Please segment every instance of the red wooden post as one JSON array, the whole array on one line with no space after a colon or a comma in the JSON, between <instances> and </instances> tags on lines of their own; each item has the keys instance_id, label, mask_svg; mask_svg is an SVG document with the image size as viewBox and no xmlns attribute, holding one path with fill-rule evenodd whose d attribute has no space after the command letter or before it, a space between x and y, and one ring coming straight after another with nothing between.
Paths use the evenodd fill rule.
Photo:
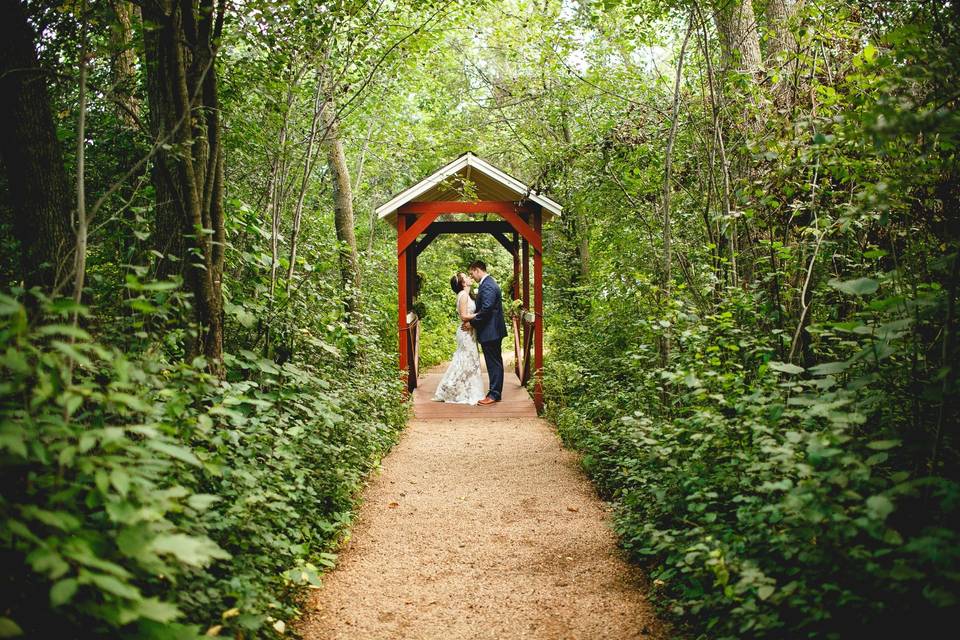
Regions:
<instances>
[{"instance_id":1,"label":"red wooden post","mask_svg":"<svg viewBox=\"0 0 960 640\"><path fill-rule=\"evenodd\" d=\"M407 303L408 311L412 310L413 305L416 292L417 266L417 254L415 249L412 247L406 251L407 257Z\"/></svg>"},{"instance_id":2,"label":"red wooden post","mask_svg":"<svg viewBox=\"0 0 960 640\"><path fill-rule=\"evenodd\" d=\"M519 242L519 235L515 232L512 237L513 243L512 253L513 261L513 278L512 299L515 300L520 299L520 265Z\"/></svg>"},{"instance_id":3,"label":"red wooden post","mask_svg":"<svg viewBox=\"0 0 960 640\"><path fill-rule=\"evenodd\" d=\"M405 248L401 245L406 226L406 216L398 213L397 217L398 251L398 343L399 365L402 379L404 383L404 394L408 392L408 376L409 368L408 364L407 311L407 257Z\"/></svg>"},{"instance_id":4,"label":"red wooden post","mask_svg":"<svg viewBox=\"0 0 960 640\"><path fill-rule=\"evenodd\" d=\"M534 374L535 378L534 395L534 402L538 412L542 412L544 408L543 385L543 286L542 259L542 250L535 250L534 257L534 309L535 315ZM537 234L542 240L542 211L538 206L533 215L533 227Z\"/></svg>"},{"instance_id":5,"label":"red wooden post","mask_svg":"<svg viewBox=\"0 0 960 640\"><path fill-rule=\"evenodd\" d=\"M522 267L522 304L524 312L528 312L530 308L529 287L530 282L529 269L529 244L524 238L521 243L522 249L522 255L521 259ZM526 323L523 323L523 336L524 344L526 344L528 331Z\"/></svg>"},{"instance_id":6,"label":"red wooden post","mask_svg":"<svg viewBox=\"0 0 960 640\"><path fill-rule=\"evenodd\" d=\"M513 301L520 299L520 258L519 233L514 233L512 237L513 277L513 282L511 294L511 306ZM514 350L515 374L521 379L522 373L520 364L522 344L523 344L521 335L523 324L522 317L518 323L515 317L512 323L514 331Z\"/></svg>"}]
</instances>

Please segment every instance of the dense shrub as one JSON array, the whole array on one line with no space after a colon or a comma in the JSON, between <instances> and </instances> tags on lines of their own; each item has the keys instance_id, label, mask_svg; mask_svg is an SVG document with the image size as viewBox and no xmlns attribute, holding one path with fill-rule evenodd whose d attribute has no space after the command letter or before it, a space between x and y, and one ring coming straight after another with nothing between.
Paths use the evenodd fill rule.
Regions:
<instances>
[{"instance_id":1,"label":"dense shrub","mask_svg":"<svg viewBox=\"0 0 960 640\"><path fill-rule=\"evenodd\" d=\"M251 634L261 637L282 631L304 586L318 584L318 571L332 564L333 545L350 520L354 496L371 464L389 447L406 416L392 368L372 355L365 365L324 371L303 363L279 365L247 350L227 357L228 375L223 381L204 373L204 362L177 363L152 350L135 357L93 341L85 331L65 323L28 326L23 308L10 298L0 298L0 368L0 454L4 490L0 508L0 539L3 545L4 635L19 625L30 637L191 637L219 627L222 635Z\"/></svg>"},{"instance_id":2,"label":"dense shrub","mask_svg":"<svg viewBox=\"0 0 960 640\"><path fill-rule=\"evenodd\" d=\"M557 337L547 372L548 407L563 439L585 453L583 463L603 493L618 505L617 528L629 553L650 565L660 601L682 622L709 638L886 636L912 627L918 621L947 623L956 612L960 555L957 522L960 515L960 485L952 478L930 473L916 462L929 459L925 439L909 432L910 397L895 388L912 351L910 320L872 310L847 323L826 323L813 329L838 359L805 370L775 360L778 336L749 329L757 298L732 295L727 306L702 319L693 308L675 310L663 324L599 304L585 326L567 328ZM677 337L676 358L670 367L659 366L657 349L651 349L669 321ZM917 302L920 322L933 321L946 302L941 291ZM889 299L873 295L868 309L890 308Z\"/></svg>"},{"instance_id":3,"label":"dense shrub","mask_svg":"<svg viewBox=\"0 0 960 640\"><path fill-rule=\"evenodd\" d=\"M801 14L794 35L832 61L828 70L801 53L796 63L811 70L803 91L788 107L754 77L728 74L727 155L722 172L714 173L715 150L697 128L718 131L716 114L700 108L702 74L682 92L669 229L664 224L663 126L637 117L611 131L603 159L607 171L618 176L630 203L618 213L591 218L590 278L578 278L577 245L560 235L549 267L555 280L569 284L551 302L551 342L546 374L549 411L565 440L583 451L585 468L618 507L617 526L627 551L650 568L658 601L690 635L712 638L808 638L897 637L953 623L960 593L960 456L958 452L957 313L960 254L956 221L958 196L957 21L942 3L902 3L882 20L865 17L879 5L836 3L837 12ZM579 192L590 211L602 211L600 187ZM834 34L849 33L857 45L827 50ZM730 178L729 210L718 205L726 196L718 177ZM766 64L774 84L784 58Z\"/></svg>"}]
</instances>

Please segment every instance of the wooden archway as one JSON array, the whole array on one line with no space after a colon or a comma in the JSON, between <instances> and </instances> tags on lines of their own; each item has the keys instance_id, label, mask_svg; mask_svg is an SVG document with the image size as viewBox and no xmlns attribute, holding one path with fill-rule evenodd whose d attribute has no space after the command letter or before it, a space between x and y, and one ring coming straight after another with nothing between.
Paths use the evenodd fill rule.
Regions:
<instances>
[{"instance_id":1,"label":"wooden archway","mask_svg":"<svg viewBox=\"0 0 960 640\"><path fill-rule=\"evenodd\" d=\"M411 311L416 288L417 258L438 235L453 233L489 233L513 256L514 286L510 293L515 300L522 300L523 313L513 320L515 357L515 372L523 385L534 378L534 401L539 412L543 407L542 371L543 365L543 224L550 217L560 215L561 206L472 154L467 153L376 209L379 217L389 219L397 227L399 365L409 391L417 388L419 351L419 318ZM469 216L498 216L499 220L470 220ZM461 199L464 190L470 191L471 199Z\"/></svg>"}]
</instances>

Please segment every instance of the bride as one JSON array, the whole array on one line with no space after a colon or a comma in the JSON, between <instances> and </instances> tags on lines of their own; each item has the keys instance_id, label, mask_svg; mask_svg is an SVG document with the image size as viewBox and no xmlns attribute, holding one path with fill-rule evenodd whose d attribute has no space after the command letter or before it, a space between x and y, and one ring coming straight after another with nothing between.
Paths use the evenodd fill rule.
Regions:
<instances>
[{"instance_id":1,"label":"bride","mask_svg":"<svg viewBox=\"0 0 960 640\"><path fill-rule=\"evenodd\" d=\"M461 326L475 316L476 305L468 293L473 281L466 273L458 273L451 278L451 287L457 295L457 310L460 320L456 335L457 347L450 364L438 386L433 400L451 403L474 405L485 396L477 339L473 330L465 331Z\"/></svg>"}]
</instances>

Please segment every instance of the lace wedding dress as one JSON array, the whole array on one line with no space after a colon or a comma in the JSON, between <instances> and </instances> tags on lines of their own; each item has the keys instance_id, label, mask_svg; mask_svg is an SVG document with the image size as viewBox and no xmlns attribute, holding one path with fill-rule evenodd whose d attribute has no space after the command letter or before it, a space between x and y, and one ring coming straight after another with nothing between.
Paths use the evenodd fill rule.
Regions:
<instances>
[{"instance_id":1,"label":"lace wedding dress","mask_svg":"<svg viewBox=\"0 0 960 640\"><path fill-rule=\"evenodd\" d=\"M456 334L457 346L450 364L437 388L433 400L451 403L474 405L486 395L476 337L473 331L465 331L459 326ZM468 313L475 313L476 304L464 289L458 296L458 310L461 296L466 296Z\"/></svg>"}]
</instances>

